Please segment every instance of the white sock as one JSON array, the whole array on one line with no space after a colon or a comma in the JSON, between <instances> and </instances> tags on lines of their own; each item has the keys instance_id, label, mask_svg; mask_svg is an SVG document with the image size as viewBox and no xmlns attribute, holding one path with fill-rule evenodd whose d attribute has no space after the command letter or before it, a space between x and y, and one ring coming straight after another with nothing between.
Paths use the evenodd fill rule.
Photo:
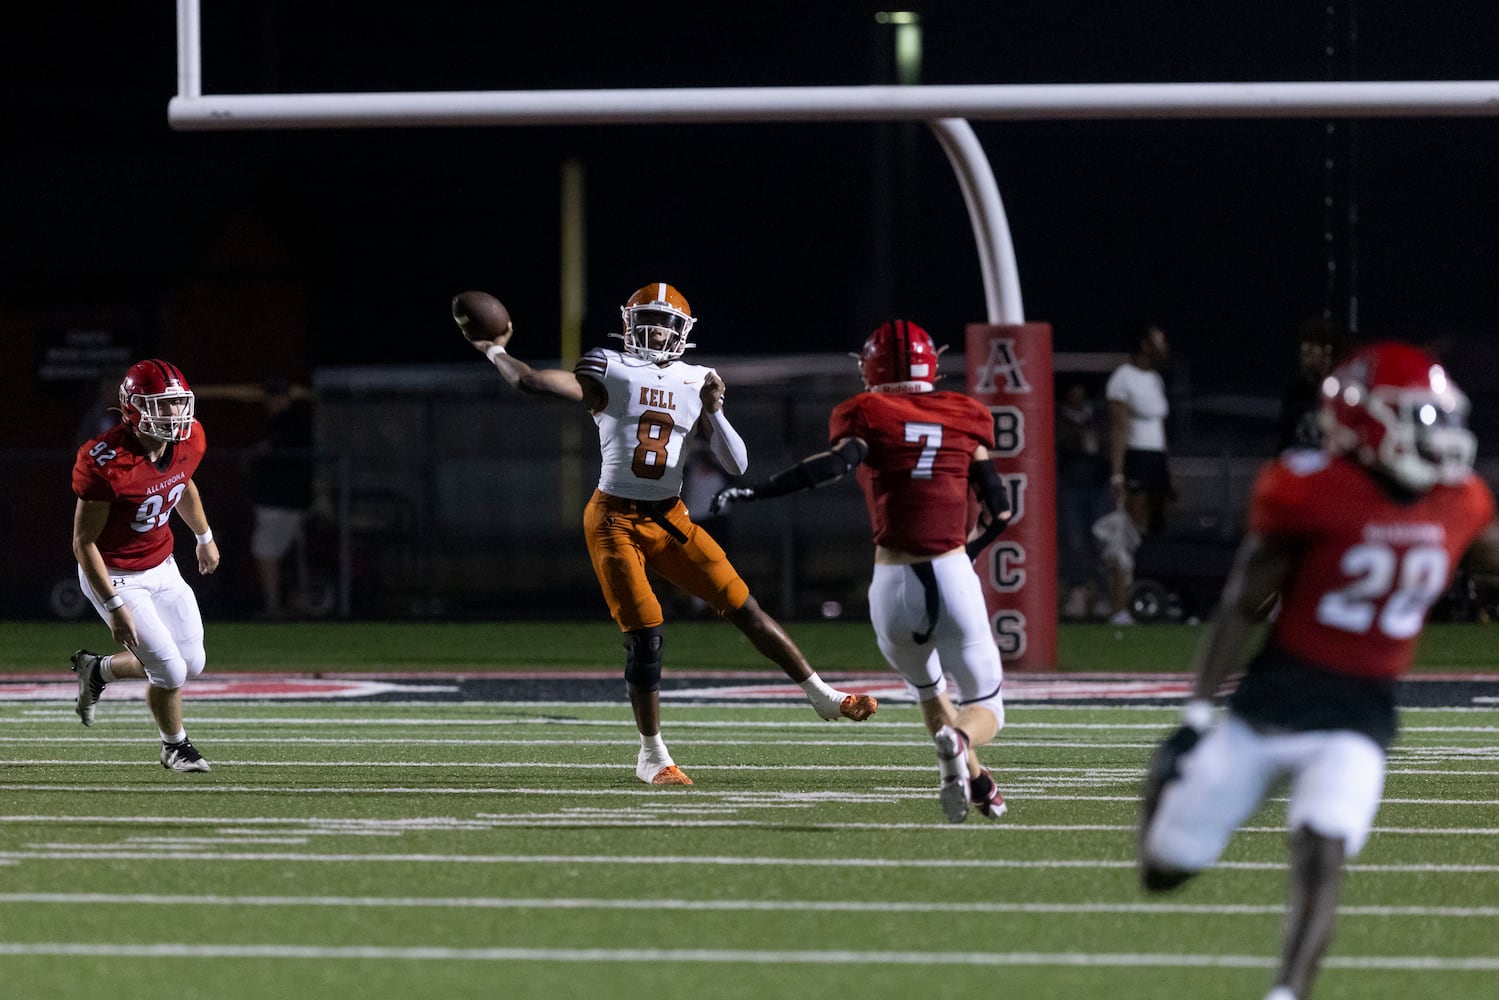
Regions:
<instances>
[{"instance_id":1,"label":"white sock","mask_svg":"<svg viewBox=\"0 0 1499 1000\"><path fill-rule=\"evenodd\" d=\"M843 695L823 681L817 673L813 672L807 680L801 681L800 685L810 700L816 702L820 700L824 703L834 703L841 702Z\"/></svg>"},{"instance_id":2,"label":"white sock","mask_svg":"<svg viewBox=\"0 0 1499 1000\"><path fill-rule=\"evenodd\" d=\"M110 654L101 658L99 662L99 673L100 679L106 683L113 682L115 679L110 668L114 654Z\"/></svg>"},{"instance_id":3,"label":"white sock","mask_svg":"<svg viewBox=\"0 0 1499 1000\"><path fill-rule=\"evenodd\" d=\"M185 729L179 729L178 733L174 736L169 736L164 732L161 733L163 743L170 744L175 744L180 743L186 740Z\"/></svg>"}]
</instances>

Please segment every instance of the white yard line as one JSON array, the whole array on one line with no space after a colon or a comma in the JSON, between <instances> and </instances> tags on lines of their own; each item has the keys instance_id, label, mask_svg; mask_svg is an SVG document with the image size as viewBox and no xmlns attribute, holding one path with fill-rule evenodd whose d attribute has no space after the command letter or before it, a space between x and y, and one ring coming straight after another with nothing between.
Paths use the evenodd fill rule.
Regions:
<instances>
[{"instance_id":1,"label":"white yard line","mask_svg":"<svg viewBox=\"0 0 1499 1000\"><path fill-rule=\"evenodd\" d=\"M320 864L335 863L371 864L376 863L477 865L552 865L649 866L694 865L717 867L768 867L866 869L976 869L980 870L1033 869L1092 870L1134 869L1134 860L1062 859L986 859L709 856L675 855L627 856L601 855L526 855L326 853L284 852L224 852L188 851L152 853L152 861L241 861ZM25 860L118 860L120 851L93 845L63 844L39 850L0 851L0 859ZM1386 864L1380 865L1350 864L1347 871L1377 874L1499 874L1499 865ZM1221 862L1214 866L1218 870L1285 871L1284 861L1265 862Z\"/></svg>"},{"instance_id":2,"label":"white yard line","mask_svg":"<svg viewBox=\"0 0 1499 1000\"><path fill-rule=\"evenodd\" d=\"M226 794L237 793L295 795L369 795L478 795L487 796L521 794L558 796L558 788L536 788L405 786L366 787L323 786L227 785L212 783L213 779L194 779L190 783L118 785L87 785L72 783L0 783L0 791L52 791L79 794ZM700 803L699 796L723 794L736 795L753 793L733 792L712 792L695 787L669 790L642 788L588 789L570 788L565 791L566 796L631 796L654 797L666 802L670 796L682 796L684 801ZM1381 803L1429 806L1499 806L1499 799L1384 798ZM1093 802L1137 802L1139 795L1091 795L1034 793L1027 796L1038 801ZM860 795L887 794L918 796L925 794L908 788L886 789L873 788L862 791ZM734 765L713 768L691 768L696 770L738 770ZM1268 797L1267 802L1286 802L1286 797ZM618 765L585 765L591 768L614 768ZM558 767L557 763L527 766ZM848 793L830 793L846 799Z\"/></svg>"},{"instance_id":3,"label":"white yard line","mask_svg":"<svg viewBox=\"0 0 1499 1000\"><path fill-rule=\"evenodd\" d=\"M454 897L274 896L162 894L34 893L0 893L0 904L318 907L356 907L406 909L454 909L627 910L769 912L1038 914L1118 914L1258 916L1283 914L1284 905L1136 903L1084 903L1004 902L780 900ZM1499 918L1499 907L1350 906L1339 908L1340 917L1471 918Z\"/></svg>"},{"instance_id":4,"label":"white yard line","mask_svg":"<svg viewBox=\"0 0 1499 1000\"><path fill-rule=\"evenodd\" d=\"M34 955L145 958L261 958L330 960L335 959L413 961L508 961L784 964L937 965L1142 968L1272 968L1278 963L1274 956L1170 954L1040 953L749 950L715 949L601 949L382 947L374 946L332 947L270 944L255 945L175 944L108 944L101 942L41 942L21 944L0 944L0 955ZM1499 958L1402 956L1334 957L1324 960L1323 967L1356 970L1458 972L1499 970Z\"/></svg>"},{"instance_id":5,"label":"white yard line","mask_svg":"<svg viewBox=\"0 0 1499 1000\"><path fill-rule=\"evenodd\" d=\"M451 831L486 830L509 821L524 820L529 826L546 819L587 818L598 823L602 814L574 808L562 813L535 813L513 814L479 813L473 818L441 817L386 818L334 817L222 817L54 815L0 815L0 824L13 826L34 825L128 824L152 827L218 827L223 835L272 833L329 836L397 835L406 831ZM1007 821L1000 824L975 824L967 829L1024 832L1084 833L1089 832L1134 832L1134 824L1034 824ZM1379 835L1494 837L1499 834L1499 827L1453 828L1375 826L1372 832ZM768 797L747 803L750 807L807 806L840 798L832 793L789 793L783 797ZM817 823L816 829L954 829L953 824L930 823ZM1283 826L1245 826L1239 832L1250 834L1284 834ZM718 793L734 808L745 806L744 796L738 793ZM778 825L759 821L745 821L739 825L754 826ZM674 814L669 820L672 825L691 823ZM159 837L165 842L184 839L179 834ZM912 794L901 798L928 799L930 793ZM555 794L548 790L532 789L530 794ZM279 828L274 830L251 831L256 826ZM727 825L714 820L711 825Z\"/></svg>"}]
</instances>

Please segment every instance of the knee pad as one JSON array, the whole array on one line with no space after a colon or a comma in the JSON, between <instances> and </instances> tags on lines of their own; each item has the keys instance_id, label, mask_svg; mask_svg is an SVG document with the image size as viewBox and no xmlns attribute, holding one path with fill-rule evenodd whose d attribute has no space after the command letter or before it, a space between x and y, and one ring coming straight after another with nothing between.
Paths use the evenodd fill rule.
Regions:
<instances>
[{"instance_id":1,"label":"knee pad","mask_svg":"<svg viewBox=\"0 0 1499 1000\"><path fill-rule=\"evenodd\" d=\"M181 655L174 655L164 658L154 658L138 655L150 686L170 690L182 687L188 678L188 665Z\"/></svg>"},{"instance_id":2,"label":"knee pad","mask_svg":"<svg viewBox=\"0 0 1499 1000\"><path fill-rule=\"evenodd\" d=\"M626 652L625 679L631 687L647 691L658 691L662 668L662 649L665 642L661 625L648 628L630 631L625 634L624 641Z\"/></svg>"},{"instance_id":3,"label":"knee pad","mask_svg":"<svg viewBox=\"0 0 1499 1000\"><path fill-rule=\"evenodd\" d=\"M190 645L183 645L179 647L186 665L186 679L192 679L198 677L202 672L206 664L206 655L204 647L201 643Z\"/></svg>"}]
</instances>

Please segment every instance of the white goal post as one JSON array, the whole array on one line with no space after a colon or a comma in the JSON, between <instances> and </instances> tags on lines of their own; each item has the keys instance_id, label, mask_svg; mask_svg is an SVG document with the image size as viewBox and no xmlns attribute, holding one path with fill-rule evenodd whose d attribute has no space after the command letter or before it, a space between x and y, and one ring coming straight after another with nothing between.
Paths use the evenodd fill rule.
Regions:
<instances>
[{"instance_id":1,"label":"white goal post","mask_svg":"<svg viewBox=\"0 0 1499 1000\"><path fill-rule=\"evenodd\" d=\"M201 86L200 0L177 0L178 92L168 103L168 123L177 130L226 130L406 127L848 121L924 121L934 130L959 178L978 248L989 323L1022 323L1024 314L1010 233L992 168L968 120L1010 120L1451 117L1499 117L1499 81L1316 82L1177 84L1098 84L717 88L204 95Z\"/></svg>"}]
</instances>

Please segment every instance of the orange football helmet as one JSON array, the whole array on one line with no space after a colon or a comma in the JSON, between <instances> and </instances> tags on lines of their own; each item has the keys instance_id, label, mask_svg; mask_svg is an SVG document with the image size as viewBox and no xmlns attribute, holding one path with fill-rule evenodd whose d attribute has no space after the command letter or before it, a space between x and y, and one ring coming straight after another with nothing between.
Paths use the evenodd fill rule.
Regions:
<instances>
[{"instance_id":1,"label":"orange football helmet","mask_svg":"<svg viewBox=\"0 0 1499 1000\"><path fill-rule=\"evenodd\" d=\"M686 349L696 346L686 341L688 334L695 322L688 302L680 292L668 284L661 282L644 286L633 294L621 308L624 332L617 334L624 342L625 352L653 363L662 364L679 359Z\"/></svg>"}]
</instances>

